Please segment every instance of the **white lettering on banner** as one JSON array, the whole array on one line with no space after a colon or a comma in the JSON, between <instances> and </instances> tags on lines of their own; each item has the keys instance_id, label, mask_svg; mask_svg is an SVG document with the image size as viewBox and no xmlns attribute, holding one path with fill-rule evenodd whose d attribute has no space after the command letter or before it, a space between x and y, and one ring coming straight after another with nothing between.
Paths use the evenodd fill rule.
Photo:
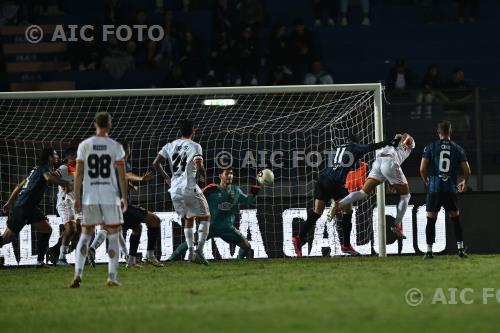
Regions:
<instances>
[{"instance_id":1,"label":"white lettering on banner","mask_svg":"<svg viewBox=\"0 0 500 333\"><path fill-rule=\"evenodd\" d=\"M317 222L314 232L314 236L310 253L306 244L302 250L304 256L322 256L322 248L330 248L330 256L341 255L339 237L334 223L328 223L326 219L328 208ZM426 247L425 233L426 217L425 205L417 208L417 230L413 230L412 213L413 205L409 207L403 219L403 226L407 239L402 241L402 253L407 254L415 253L413 242L416 234L418 250L425 253ZM257 218L257 209L240 210L241 216L239 230L244 236L248 236L253 250L255 258L268 258L262 235ZM292 221L297 218L305 222L307 215L306 208L290 208L282 212L283 242L282 246L285 256L295 257L292 241ZM162 260L166 260L173 251L173 223L180 225L180 220L176 212L160 212L156 213L162 221L161 228ZM27 226L20 232L20 248L21 260L20 265L36 265L36 255L32 255L31 227ZM213 242L207 242L204 251L207 259L214 259L212 250L215 245L222 259L233 259L237 257L238 247L231 255L230 246L219 238L215 238ZM440 252L446 250L446 234L444 209L438 216L436 227L436 242L434 246L435 252ZM54 230L49 241L50 247L57 242L59 235L59 226L62 222L61 218L49 214L49 223ZM17 265L14 254L12 244L6 244L0 251L0 255L5 257L5 265ZM101 246L96 252L96 262L108 262L105 246ZM147 249L147 232L142 232L139 248L139 252L145 253ZM363 254L371 254L372 242L362 245L356 245L357 250ZM356 210L353 214L353 229L351 233L351 243L356 244ZM387 244L387 254L398 254L398 243ZM373 212L374 239L377 239L378 228L376 208ZM386 214L394 217L396 213L396 205L386 205ZM7 217L0 217L0 230L4 231L6 227ZM74 262L74 251L67 256L68 262ZM275 223L279 223L278 216ZM132 233L129 231L127 237Z\"/></svg>"}]
</instances>

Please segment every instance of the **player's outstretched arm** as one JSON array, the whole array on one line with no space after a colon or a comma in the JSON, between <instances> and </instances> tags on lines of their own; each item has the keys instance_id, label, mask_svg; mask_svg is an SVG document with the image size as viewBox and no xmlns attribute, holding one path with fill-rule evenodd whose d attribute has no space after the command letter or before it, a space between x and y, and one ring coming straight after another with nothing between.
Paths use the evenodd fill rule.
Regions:
<instances>
[{"instance_id":1,"label":"player's outstretched arm","mask_svg":"<svg viewBox=\"0 0 500 333\"><path fill-rule=\"evenodd\" d=\"M421 178L424 182L426 189L428 185L428 176L427 172L429 163L429 159L425 158L423 158L421 159L420 168L420 172Z\"/></svg>"},{"instance_id":2,"label":"player's outstretched arm","mask_svg":"<svg viewBox=\"0 0 500 333\"><path fill-rule=\"evenodd\" d=\"M162 175L165 180L165 181L170 187L170 178L164 169L162 164L166 159L161 155L159 153L153 162L153 167Z\"/></svg>"},{"instance_id":3,"label":"player's outstretched arm","mask_svg":"<svg viewBox=\"0 0 500 333\"><path fill-rule=\"evenodd\" d=\"M390 140L385 140L380 142L374 143L368 145L368 152L377 150L386 146L392 145L392 146L396 147L398 146L401 139L400 136L399 138L395 138Z\"/></svg>"},{"instance_id":4,"label":"player's outstretched arm","mask_svg":"<svg viewBox=\"0 0 500 333\"><path fill-rule=\"evenodd\" d=\"M471 175L471 171L468 161L462 161L461 164L461 166L463 174L464 179L458 184L458 188L459 192L465 192L467 188L467 185L469 181Z\"/></svg>"},{"instance_id":5,"label":"player's outstretched arm","mask_svg":"<svg viewBox=\"0 0 500 333\"><path fill-rule=\"evenodd\" d=\"M152 179L153 175L153 171L149 170L141 176L138 175L132 172L127 172L126 175L126 179L127 181L136 182L147 182Z\"/></svg>"},{"instance_id":6,"label":"player's outstretched arm","mask_svg":"<svg viewBox=\"0 0 500 333\"><path fill-rule=\"evenodd\" d=\"M71 187L71 183L67 181L63 180L56 174L46 171L43 175L46 180L49 181L54 184L62 186L66 191L66 192L70 192L72 190Z\"/></svg>"},{"instance_id":7,"label":"player's outstretched arm","mask_svg":"<svg viewBox=\"0 0 500 333\"><path fill-rule=\"evenodd\" d=\"M7 201L3 207L3 211L7 213L9 211L10 207L15 199L16 199L19 193L26 182L26 179L25 179L19 183L14 189L9 197Z\"/></svg>"}]
</instances>

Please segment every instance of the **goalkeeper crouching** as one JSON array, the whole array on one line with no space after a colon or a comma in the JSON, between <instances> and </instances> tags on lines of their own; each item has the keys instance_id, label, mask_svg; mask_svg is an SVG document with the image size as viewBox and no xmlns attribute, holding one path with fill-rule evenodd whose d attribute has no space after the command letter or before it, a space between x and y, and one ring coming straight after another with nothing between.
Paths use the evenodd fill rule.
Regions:
<instances>
[{"instance_id":1,"label":"goalkeeper crouching","mask_svg":"<svg viewBox=\"0 0 500 333\"><path fill-rule=\"evenodd\" d=\"M247 204L253 204L260 189L259 185L251 185L248 196L237 186L232 184L233 180L233 170L230 166L219 170L218 174L220 181L219 185L213 183L206 186L203 190L208 202L211 218L210 230L207 239L218 237L228 243L239 246L238 259L249 258L253 258L253 251L249 242L243 234L238 230L234 226L236 215L240 203ZM188 248L187 243L183 242L177 247L167 261L183 259Z\"/></svg>"}]
</instances>

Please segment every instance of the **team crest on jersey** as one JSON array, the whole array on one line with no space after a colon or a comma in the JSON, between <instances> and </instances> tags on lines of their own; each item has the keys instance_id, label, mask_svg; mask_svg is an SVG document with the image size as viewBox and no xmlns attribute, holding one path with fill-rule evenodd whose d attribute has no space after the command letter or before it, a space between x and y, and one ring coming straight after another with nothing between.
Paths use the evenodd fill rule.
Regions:
<instances>
[{"instance_id":1,"label":"team crest on jersey","mask_svg":"<svg viewBox=\"0 0 500 333\"><path fill-rule=\"evenodd\" d=\"M222 211L227 211L231 210L232 206L233 205L229 202L223 202L218 205L218 209Z\"/></svg>"}]
</instances>

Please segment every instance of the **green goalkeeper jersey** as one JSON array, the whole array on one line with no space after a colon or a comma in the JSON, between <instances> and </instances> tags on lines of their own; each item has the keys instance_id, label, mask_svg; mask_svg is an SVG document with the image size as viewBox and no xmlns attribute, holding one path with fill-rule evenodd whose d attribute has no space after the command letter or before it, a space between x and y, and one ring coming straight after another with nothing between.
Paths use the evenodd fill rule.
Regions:
<instances>
[{"instance_id":1,"label":"green goalkeeper jersey","mask_svg":"<svg viewBox=\"0 0 500 333\"><path fill-rule=\"evenodd\" d=\"M212 184L205 188L205 194L208 203L211 216L210 227L212 229L218 229L230 227L233 227L238 209L239 203L250 204L254 204L254 196L247 196L238 186L230 185L226 189L219 185Z\"/></svg>"}]
</instances>

